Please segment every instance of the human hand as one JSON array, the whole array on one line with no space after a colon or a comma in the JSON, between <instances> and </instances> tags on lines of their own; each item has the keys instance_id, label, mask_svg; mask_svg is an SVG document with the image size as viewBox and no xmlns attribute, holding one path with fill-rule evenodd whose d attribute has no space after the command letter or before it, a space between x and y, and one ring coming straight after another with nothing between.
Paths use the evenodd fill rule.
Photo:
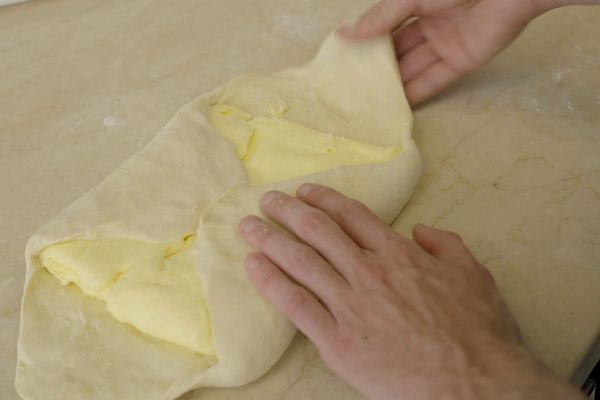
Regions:
<instances>
[{"instance_id":1,"label":"human hand","mask_svg":"<svg viewBox=\"0 0 600 400\"><path fill-rule=\"evenodd\" d=\"M365 39L393 31L404 23L410 17L417 17L414 21L402 27L393 33L393 39L397 54L400 72L405 86L406 96L411 104L415 105L435 95L460 77L482 66L501 50L508 46L529 21L545 10L541 0L382 0L363 15L354 26L344 26L339 29L339 34L346 38L356 40Z\"/></svg>"},{"instance_id":2,"label":"human hand","mask_svg":"<svg viewBox=\"0 0 600 400\"><path fill-rule=\"evenodd\" d=\"M456 234L420 226L414 229L412 241L394 232L363 205L332 190L318 185L303 185L298 189L298 199L279 192L269 192L261 200L261 208L266 215L290 230L302 241L294 239L255 216L246 217L240 224L240 233L259 253L250 253L245 263L250 277L261 293L312 340L326 364L339 376L370 399L426 399L515 398L563 398L578 392L558 382L532 356L519 346L518 328L497 290L491 275L471 254Z\"/></svg>"}]
</instances>

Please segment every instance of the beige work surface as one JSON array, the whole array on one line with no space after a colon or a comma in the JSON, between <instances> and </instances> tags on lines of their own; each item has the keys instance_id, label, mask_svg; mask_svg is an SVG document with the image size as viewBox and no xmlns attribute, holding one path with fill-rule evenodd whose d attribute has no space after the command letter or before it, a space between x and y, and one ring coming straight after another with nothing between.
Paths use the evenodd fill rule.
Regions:
<instances>
[{"instance_id":1,"label":"beige work surface","mask_svg":"<svg viewBox=\"0 0 600 400\"><path fill-rule=\"evenodd\" d=\"M265 0L105 1L54 0L38 1L0 8L0 343L0 399L17 400L13 386L20 301L25 264L22 256L26 240L38 227L100 181L153 137L170 117L187 101L241 73L273 71L307 61L331 28L339 21L357 14L369 5L368 1ZM500 288L521 325L525 344L562 376L579 382L586 367L576 373L600 332L600 198L600 8L570 8L549 13L532 24L515 44L485 69L477 72L416 112L415 137L424 157L424 175L414 195L395 227L404 233L418 221L460 232L478 257L493 271ZM184 397L188 399L350 399L359 397L327 371L308 342L299 335L291 345L303 351L288 352L269 374L247 387L229 390L202 390Z\"/></svg>"}]
</instances>

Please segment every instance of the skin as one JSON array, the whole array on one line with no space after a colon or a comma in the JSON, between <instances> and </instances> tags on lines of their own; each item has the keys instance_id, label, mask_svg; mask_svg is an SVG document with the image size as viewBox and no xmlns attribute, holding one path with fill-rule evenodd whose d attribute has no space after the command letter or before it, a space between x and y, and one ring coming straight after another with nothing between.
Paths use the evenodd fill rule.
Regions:
<instances>
[{"instance_id":1,"label":"skin","mask_svg":"<svg viewBox=\"0 0 600 400\"><path fill-rule=\"evenodd\" d=\"M298 189L297 198L278 192L269 192L262 197L261 208L265 215L295 234L298 239L292 238L256 216L248 216L240 222L240 233L257 251L248 255L246 265L249 276L260 292L294 323L316 346L322 358L332 371L369 399L375 400L408 399L576 399L584 397L578 391L558 379L521 346L518 327L498 292L492 276L472 255L457 234L419 225L414 228L413 241L393 231L365 206L329 188L306 183Z\"/></svg>"},{"instance_id":2,"label":"skin","mask_svg":"<svg viewBox=\"0 0 600 400\"><path fill-rule=\"evenodd\" d=\"M570 0L382 0L363 15L354 25L344 26L339 29L339 34L350 40L362 40L393 31L393 39L396 49L400 72L404 82L406 95L411 105L417 105L438 93L464 75L483 66L513 41L526 25L535 17L550 9L571 4L600 4L599 0L576 1ZM418 17L413 21L406 24L408 17Z\"/></svg>"},{"instance_id":3,"label":"skin","mask_svg":"<svg viewBox=\"0 0 600 400\"><path fill-rule=\"evenodd\" d=\"M245 263L250 278L260 292L296 325L316 346L322 358L332 371L370 400L487 399L585 399L582 393L562 381L521 346L518 326L504 303L488 270L475 259L457 234L420 225L414 226L413 241L393 231L362 204L329 188L306 183L299 188L296 197L279 192L269 192L262 197L261 209L266 216L294 234L294 239L256 216L248 216L240 222L240 234L256 251L248 255ZM600 0L577 1L561 0L383 0L361 17L355 25L340 28L339 34L351 40L362 40L392 31L407 96L413 105L428 99L465 74L483 65L512 41L531 19L550 9L571 4L600 4Z\"/></svg>"}]
</instances>

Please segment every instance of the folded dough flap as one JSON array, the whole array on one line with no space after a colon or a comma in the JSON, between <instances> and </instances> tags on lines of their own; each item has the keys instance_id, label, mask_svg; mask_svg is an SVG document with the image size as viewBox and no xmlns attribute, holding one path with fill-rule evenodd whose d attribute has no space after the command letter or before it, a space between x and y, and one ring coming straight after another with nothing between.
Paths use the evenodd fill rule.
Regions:
<instances>
[{"instance_id":1,"label":"folded dough flap","mask_svg":"<svg viewBox=\"0 0 600 400\"><path fill-rule=\"evenodd\" d=\"M324 42L315 58L304 66L279 72L266 76L245 76L235 79L215 92L210 100L211 105L222 104L234 107L245 114L239 115L248 119L277 117L331 136L351 139L367 144L406 148L412 141L412 114L406 99L390 37L386 35L364 42L348 42L332 33Z\"/></svg>"},{"instance_id":2,"label":"folded dough flap","mask_svg":"<svg viewBox=\"0 0 600 400\"><path fill-rule=\"evenodd\" d=\"M240 77L186 105L148 145L32 236L26 249L27 271L18 349L17 389L24 398L33 400L50 398L103 400L117 398L157 400L170 400L193 388L205 386L239 386L260 377L278 360L296 332L289 321L261 297L248 279L242 263L250 249L237 233L237 223L246 214L261 214L257 204L264 191L275 189L293 193L302 182L311 181L334 187L345 194L363 201L388 223L396 217L414 189L420 173L420 157L411 136L412 115L404 97L389 36L364 43L347 43L331 34L313 61L305 66L269 75Z\"/></svg>"}]
</instances>

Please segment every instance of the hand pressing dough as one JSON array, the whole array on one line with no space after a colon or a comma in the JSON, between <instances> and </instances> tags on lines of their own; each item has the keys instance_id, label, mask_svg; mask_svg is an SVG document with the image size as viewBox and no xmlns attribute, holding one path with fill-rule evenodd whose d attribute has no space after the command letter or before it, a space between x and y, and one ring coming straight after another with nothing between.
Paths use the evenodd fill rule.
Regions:
<instances>
[{"instance_id":1,"label":"hand pressing dough","mask_svg":"<svg viewBox=\"0 0 600 400\"><path fill-rule=\"evenodd\" d=\"M244 215L259 214L258 201L264 192L275 189L292 194L302 182L315 182L332 187L367 204L388 224L396 217L414 189L420 173L420 157L411 136L412 118L399 78L393 49L388 36L363 43L346 43L334 35L328 37L314 60L307 65L266 76L242 76L184 106L152 141L97 186L76 201L32 236L26 248L27 273L21 312L16 387L24 399L88 399L169 400L200 386L240 386L262 376L284 352L296 329L259 294L247 278L242 262L250 249L237 233L237 224Z\"/></svg>"}]
</instances>

